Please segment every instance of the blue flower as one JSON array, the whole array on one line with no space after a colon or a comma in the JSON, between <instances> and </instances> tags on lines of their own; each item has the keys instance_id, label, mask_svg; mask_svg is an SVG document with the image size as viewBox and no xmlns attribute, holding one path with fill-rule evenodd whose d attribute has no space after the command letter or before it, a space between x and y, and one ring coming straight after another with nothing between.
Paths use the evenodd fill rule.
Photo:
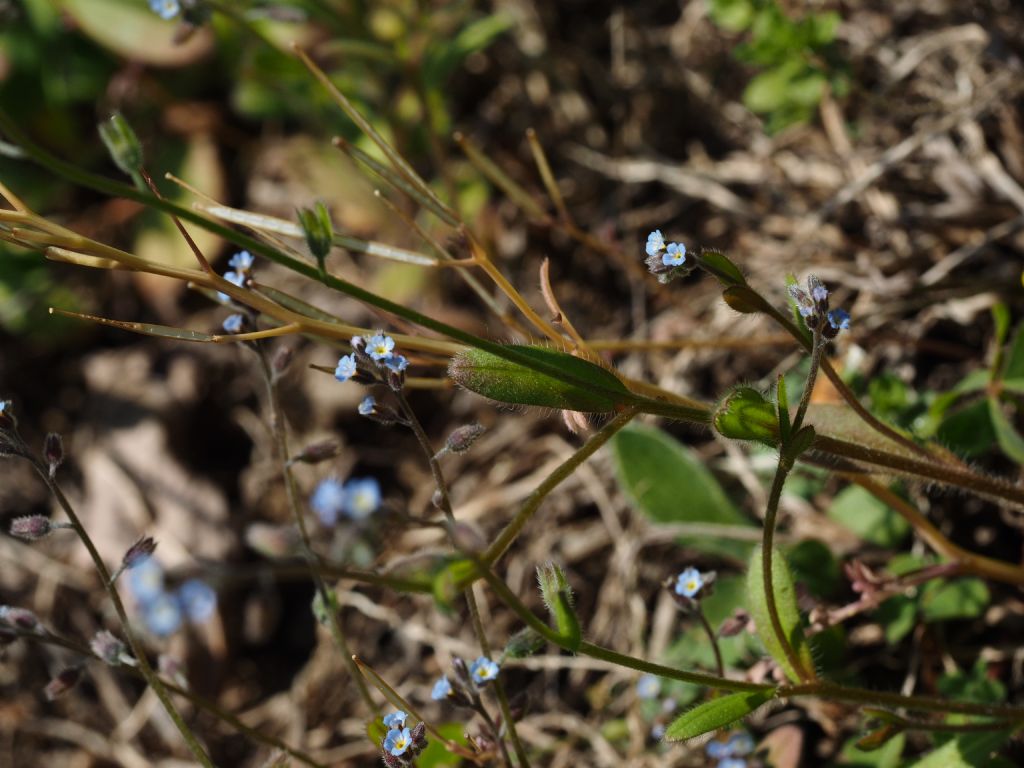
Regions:
<instances>
[{"instance_id":1,"label":"blue flower","mask_svg":"<svg viewBox=\"0 0 1024 768\"><path fill-rule=\"evenodd\" d=\"M233 255L228 262L228 265L239 272L244 273L248 272L252 267L254 262L254 258L246 249Z\"/></svg>"},{"instance_id":2,"label":"blue flower","mask_svg":"<svg viewBox=\"0 0 1024 768\"><path fill-rule=\"evenodd\" d=\"M407 717L407 713L399 710L384 716L383 723L388 729L394 729L404 727Z\"/></svg>"},{"instance_id":3,"label":"blue flower","mask_svg":"<svg viewBox=\"0 0 1024 768\"><path fill-rule=\"evenodd\" d=\"M436 701L444 700L451 696L453 692L452 686L447 676L443 676L434 683L431 693L431 698Z\"/></svg>"},{"instance_id":4,"label":"blue flower","mask_svg":"<svg viewBox=\"0 0 1024 768\"><path fill-rule=\"evenodd\" d=\"M644 674L639 679L637 683L636 689L638 697L645 700L654 699L660 694L661 683L659 678L652 674Z\"/></svg>"},{"instance_id":5,"label":"blue flower","mask_svg":"<svg viewBox=\"0 0 1024 768\"><path fill-rule=\"evenodd\" d=\"M152 11L165 20L170 20L177 16L181 11L180 3L176 0L149 0L149 6Z\"/></svg>"},{"instance_id":6,"label":"blue flower","mask_svg":"<svg viewBox=\"0 0 1024 768\"><path fill-rule=\"evenodd\" d=\"M244 273L232 271L227 271L223 276L225 280L239 287L243 287L247 276ZM218 298L223 302L227 302L232 299L226 294L222 292L218 292Z\"/></svg>"},{"instance_id":7,"label":"blue flower","mask_svg":"<svg viewBox=\"0 0 1024 768\"><path fill-rule=\"evenodd\" d=\"M650 256L655 256L666 248L665 243L661 230L654 230L648 236L646 246L646 253Z\"/></svg>"},{"instance_id":8,"label":"blue flower","mask_svg":"<svg viewBox=\"0 0 1024 768\"><path fill-rule=\"evenodd\" d=\"M403 355L397 354L390 354L383 359L383 363L391 370L397 373L403 372L408 367L408 360Z\"/></svg>"},{"instance_id":9,"label":"blue flower","mask_svg":"<svg viewBox=\"0 0 1024 768\"><path fill-rule=\"evenodd\" d=\"M224 331L231 334L238 333L242 330L244 319L243 315L237 313L228 316L223 322L222 326Z\"/></svg>"},{"instance_id":10,"label":"blue flower","mask_svg":"<svg viewBox=\"0 0 1024 768\"><path fill-rule=\"evenodd\" d=\"M747 761L741 758L733 757L723 759L719 764L717 768L748 768L748 764Z\"/></svg>"},{"instance_id":11,"label":"blue flower","mask_svg":"<svg viewBox=\"0 0 1024 768\"><path fill-rule=\"evenodd\" d=\"M651 727L650 735L652 740L659 741L663 738L667 729L665 724L657 723Z\"/></svg>"},{"instance_id":12,"label":"blue flower","mask_svg":"<svg viewBox=\"0 0 1024 768\"><path fill-rule=\"evenodd\" d=\"M746 768L747 762L740 758L753 752L754 743L749 734L743 731L739 731L732 734L726 742L718 741L709 742L706 746L706 754L713 759L721 760L717 768Z\"/></svg>"},{"instance_id":13,"label":"blue flower","mask_svg":"<svg viewBox=\"0 0 1024 768\"><path fill-rule=\"evenodd\" d=\"M374 360L381 361L390 356L394 348L395 344L394 340L390 337L383 334L383 332L379 332L367 340L365 350Z\"/></svg>"},{"instance_id":14,"label":"blue flower","mask_svg":"<svg viewBox=\"0 0 1024 768\"><path fill-rule=\"evenodd\" d=\"M199 624L205 622L214 614L217 604L217 596L215 591L205 582L199 579L190 579L182 584L177 591L177 595L186 616L192 623Z\"/></svg>"},{"instance_id":15,"label":"blue flower","mask_svg":"<svg viewBox=\"0 0 1024 768\"><path fill-rule=\"evenodd\" d=\"M367 395L360 403L358 407L358 413L363 416L369 416L374 413L376 406L375 398L371 395Z\"/></svg>"},{"instance_id":16,"label":"blue flower","mask_svg":"<svg viewBox=\"0 0 1024 768\"><path fill-rule=\"evenodd\" d=\"M754 749L754 743L752 738L746 731L740 731L731 735L728 740L727 745L731 755L738 756L742 756L750 754Z\"/></svg>"},{"instance_id":17,"label":"blue flower","mask_svg":"<svg viewBox=\"0 0 1024 768\"><path fill-rule=\"evenodd\" d=\"M379 483L375 478L353 478L344 485L344 498L342 504L342 509L348 517L354 520L364 520L379 508L381 501L381 491Z\"/></svg>"},{"instance_id":18,"label":"blue flower","mask_svg":"<svg viewBox=\"0 0 1024 768\"><path fill-rule=\"evenodd\" d=\"M850 315L845 309L836 309L829 311L827 318L831 327L836 330L846 330L850 328Z\"/></svg>"},{"instance_id":19,"label":"blue flower","mask_svg":"<svg viewBox=\"0 0 1024 768\"><path fill-rule=\"evenodd\" d=\"M474 661L470 667L470 675L476 685L481 687L497 677L500 668L497 663L484 656L480 656Z\"/></svg>"},{"instance_id":20,"label":"blue flower","mask_svg":"<svg viewBox=\"0 0 1024 768\"><path fill-rule=\"evenodd\" d=\"M825 286L819 282L813 284L811 291L811 297L816 302L823 302L827 300L829 293Z\"/></svg>"},{"instance_id":21,"label":"blue flower","mask_svg":"<svg viewBox=\"0 0 1024 768\"><path fill-rule=\"evenodd\" d=\"M349 381L357 372L357 367L356 360L354 355L345 355L340 358L337 364L334 374L335 378L341 382Z\"/></svg>"},{"instance_id":22,"label":"blue flower","mask_svg":"<svg viewBox=\"0 0 1024 768\"><path fill-rule=\"evenodd\" d=\"M677 579L674 589L675 593L684 597L693 599L699 592L704 585L704 577L696 568L690 567L680 573Z\"/></svg>"},{"instance_id":23,"label":"blue flower","mask_svg":"<svg viewBox=\"0 0 1024 768\"><path fill-rule=\"evenodd\" d=\"M180 603L172 595L162 592L153 599L143 605L143 619L146 627L153 634L160 637L165 637L171 635L179 629L182 623L182 613Z\"/></svg>"},{"instance_id":24,"label":"blue flower","mask_svg":"<svg viewBox=\"0 0 1024 768\"><path fill-rule=\"evenodd\" d=\"M389 731L384 741L384 749L394 756L399 756L405 753L408 749L412 742L411 732L409 728L404 728L400 731L396 729Z\"/></svg>"},{"instance_id":25,"label":"blue flower","mask_svg":"<svg viewBox=\"0 0 1024 768\"><path fill-rule=\"evenodd\" d=\"M336 524L339 515L344 509L346 494L343 484L336 478L330 477L321 481L315 489L310 500L310 506L324 525L329 527Z\"/></svg>"},{"instance_id":26,"label":"blue flower","mask_svg":"<svg viewBox=\"0 0 1024 768\"><path fill-rule=\"evenodd\" d=\"M713 759L722 759L728 757L731 753L726 743L716 740L708 743L705 748L707 756Z\"/></svg>"},{"instance_id":27,"label":"blue flower","mask_svg":"<svg viewBox=\"0 0 1024 768\"><path fill-rule=\"evenodd\" d=\"M666 252L662 257L663 264L667 266L676 267L683 265L686 260L686 245L679 243L672 243L667 246Z\"/></svg>"},{"instance_id":28,"label":"blue flower","mask_svg":"<svg viewBox=\"0 0 1024 768\"><path fill-rule=\"evenodd\" d=\"M149 602L164 593L164 572L157 560L153 557L149 556L128 571L127 577L130 590L137 601L142 605Z\"/></svg>"}]
</instances>

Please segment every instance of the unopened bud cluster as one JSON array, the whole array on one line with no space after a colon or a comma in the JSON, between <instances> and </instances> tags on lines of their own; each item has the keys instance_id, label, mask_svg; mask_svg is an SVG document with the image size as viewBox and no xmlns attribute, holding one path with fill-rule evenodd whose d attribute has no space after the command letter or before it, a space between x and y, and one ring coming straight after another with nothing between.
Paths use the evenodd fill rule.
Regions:
<instances>
[{"instance_id":1,"label":"unopened bud cluster","mask_svg":"<svg viewBox=\"0 0 1024 768\"><path fill-rule=\"evenodd\" d=\"M845 309L829 309L829 292L818 277L812 275L807 278L807 291L804 290L794 283L789 285L788 292L796 304L797 311L812 331L819 330L825 338L834 338L840 331L850 329L850 315Z\"/></svg>"}]
</instances>

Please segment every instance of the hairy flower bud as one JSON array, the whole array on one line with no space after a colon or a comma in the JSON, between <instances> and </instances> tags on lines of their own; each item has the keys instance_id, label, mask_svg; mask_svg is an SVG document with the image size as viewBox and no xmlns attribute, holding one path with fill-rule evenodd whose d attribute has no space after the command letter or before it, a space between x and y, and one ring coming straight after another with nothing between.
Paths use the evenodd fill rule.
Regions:
<instances>
[{"instance_id":1,"label":"hairy flower bud","mask_svg":"<svg viewBox=\"0 0 1024 768\"><path fill-rule=\"evenodd\" d=\"M5 624L12 628L24 631L33 632L41 634L45 631L38 617L30 610L18 607L4 605L0 607L0 623Z\"/></svg>"},{"instance_id":2,"label":"hairy flower bud","mask_svg":"<svg viewBox=\"0 0 1024 768\"><path fill-rule=\"evenodd\" d=\"M14 518L11 522L9 531L12 536L27 540L38 540L47 536L52 532L53 528L49 519L42 515L31 515Z\"/></svg>"},{"instance_id":3,"label":"hairy flower bud","mask_svg":"<svg viewBox=\"0 0 1024 768\"><path fill-rule=\"evenodd\" d=\"M461 426L451 432L447 439L444 447L435 455L435 459L449 453L461 454L467 452L472 446L485 432L487 429L478 423L474 423Z\"/></svg>"},{"instance_id":4,"label":"hairy flower bud","mask_svg":"<svg viewBox=\"0 0 1024 768\"><path fill-rule=\"evenodd\" d=\"M124 643L107 630L100 630L93 638L90 643L90 648L102 661L111 666L116 666L127 662L131 660Z\"/></svg>"},{"instance_id":5,"label":"hairy flower bud","mask_svg":"<svg viewBox=\"0 0 1024 768\"><path fill-rule=\"evenodd\" d=\"M49 474L52 479L57 469L63 462L65 454L62 437L59 433L51 432L46 435L44 443L43 455L49 467Z\"/></svg>"},{"instance_id":6,"label":"hairy flower bud","mask_svg":"<svg viewBox=\"0 0 1024 768\"><path fill-rule=\"evenodd\" d=\"M48 701L52 701L65 694L76 686L80 680L83 672L82 667L75 666L64 669L57 673L44 688L44 694Z\"/></svg>"}]
</instances>

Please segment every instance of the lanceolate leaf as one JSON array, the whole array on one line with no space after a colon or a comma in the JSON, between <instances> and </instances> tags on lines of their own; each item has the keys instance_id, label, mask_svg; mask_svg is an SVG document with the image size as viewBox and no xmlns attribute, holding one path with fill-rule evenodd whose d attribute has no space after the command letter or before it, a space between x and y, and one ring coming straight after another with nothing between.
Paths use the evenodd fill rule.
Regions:
<instances>
[{"instance_id":1,"label":"lanceolate leaf","mask_svg":"<svg viewBox=\"0 0 1024 768\"><path fill-rule=\"evenodd\" d=\"M814 666L809 644L803 630L792 578L787 564L782 554L774 549L772 561L773 591L776 610L780 620L782 631L793 649L802 670L813 673ZM752 554L747 577L747 586L749 609L755 623L758 636L771 656L793 682L800 682L804 676L791 662L782 643L774 631L768 608L762 569L762 549L759 545Z\"/></svg>"},{"instance_id":2,"label":"lanceolate leaf","mask_svg":"<svg viewBox=\"0 0 1024 768\"><path fill-rule=\"evenodd\" d=\"M763 692L739 692L709 700L687 711L671 723L666 730L665 739L669 741L681 741L691 739L730 724L750 714L773 697L774 691Z\"/></svg>"}]
</instances>

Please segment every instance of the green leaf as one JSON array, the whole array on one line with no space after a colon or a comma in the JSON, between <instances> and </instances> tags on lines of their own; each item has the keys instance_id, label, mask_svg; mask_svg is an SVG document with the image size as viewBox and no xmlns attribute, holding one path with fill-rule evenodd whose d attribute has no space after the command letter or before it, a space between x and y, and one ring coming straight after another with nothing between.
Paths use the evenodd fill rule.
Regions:
<instances>
[{"instance_id":1,"label":"green leaf","mask_svg":"<svg viewBox=\"0 0 1024 768\"><path fill-rule=\"evenodd\" d=\"M916 623L917 611L917 605L914 599L902 595L898 595L889 599L879 607L873 617L883 626L886 640L889 645L896 645L913 630Z\"/></svg>"},{"instance_id":2,"label":"green leaf","mask_svg":"<svg viewBox=\"0 0 1024 768\"><path fill-rule=\"evenodd\" d=\"M700 254L698 263L717 278L724 286L739 285L746 285L745 277L739 268L721 252L710 249L704 249Z\"/></svg>"},{"instance_id":3,"label":"green leaf","mask_svg":"<svg viewBox=\"0 0 1024 768\"><path fill-rule=\"evenodd\" d=\"M739 32L748 28L752 22L756 11L752 0L709 0L709 14L714 23L726 30L732 32Z\"/></svg>"},{"instance_id":4,"label":"green leaf","mask_svg":"<svg viewBox=\"0 0 1024 768\"><path fill-rule=\"evenodd\" d=\"M898 768L906 739L905 735L900 734L885 742L880 748L869 751L860 749L857 745L859 737L855 737L846 742L841 753L842 765L847 768Z\"/></svg>"},{"instance_id":5,"label":"green leaf","mask_svg":"<svg viewBox=\"0 0 1024 768\"><path fill-rule=\"evenodd\" d=\"M765 299L747 285L732 285L723 292L723 299L733 310L745 314L749 314L768 311L770 308Z\"/></svg>"},{"instance_id":6,"label":"green leaf","mask_svg":"<svg viewBox=\"0 0 1024 768\"><path fill-rule=\"evenodd\" d=\"M827 511L828 516L834 519L869 543L888 548L898 545L910 533L910 526L901 516L887 505L859 486L849 486L836 495Z\"/></svg>"},{"instance_id":7,"label":"green leaf","mask_svg":"<svg viewBox=\"0 0 1024 768\"><path fill-rule=\"evenodd\" d=\"M448 370L449 377L461 386L498 402L586 412L610 412L623 402L615 397L616 393L628 395L628 390L614 374L595 364L560 351L544 347L516 345L516 350L540 363L558 368L579 381L594 384L594 390L567 383L479 349L466 349L453 357Z\"/></svg>"},{"instance_id":8,"label":"green leaf","mask_svg":"<svg viewBox=\"0 0 1024 768\"><path fill-rule=\"evenodd\" d=\"M1004 453L1018 463L1024 464L1024 439L1017 430L1003 411L1000 401L996 398L992 397L987 398L989 409L989 414L992 426L995 432L998 443Z\"/></svg>"},{"instance_id":9,"label":"green leaf","mask_svg":"<svg viewBox=\"0 0 1024 768\"><path fill-rule=\"evenodd\" d=\"M985 583L977 578L963 578L949 581L943 580L929 582L923 589L920 599L922 615L926 621L933 622L976 618L982 614L990 600L990 593Z\"/></svg>"},{"instance_id":10,"label":"green leaf","mask_svg":"<svg viewBox=\"0 0 1024 768\"><path fill-rule=\"evenodd\" d=\"M1005 685L999 681L990 677L988 661L978 658L968 672L958 670L951 674L945 674L940 677L937 686L940 693L944 696L957 700L996 704L1006 701L1007 691Z\"/></svg>"},{"instance_id":11,"label":"green leaf","mask_svg":"<svg viewBox=\"0 0 1024 768\"><path fill-rule=\"evenodd\" d=\"M432 593L438 607L445 613L451 613L453 601L461 591L461 585L475 574L476 570L472 560L461 558L448 561L432 578Z\"/></svg>"},{"instance_id":12,"label":"green leaf","mask_svg":"<svg viewBox=\"0 0 1024 768\"><path fill-rule=\"evenodd\" d=\"M933 752L912 764L909 768L977 768L985 765L989 756L1010 738L1012 731L961 734Z\"/></svg>"},{"instance_id":13,"label":"green leaf","mask_svg":"<svg viewBox=\"0 0 1024 768\"><path fill-rule=\"evenodd\" d=\"M416 758L416 765L420 768L439 768L462 765L463 761L460 756L450 751L443 742L435 738L429 738L428 747ZM465 734L466 728L462 723L454 722L438 724L437 729L444 738L464 746L469 746ZM379 741L374 743L379 745Z\"/></svg>"},{"instance_id":14,"label":"green leaf","mask_svg":"<svg viewBox=\"0 0 1024 768\"><path fill-rule=\"evenodd\" d=\"M421 66L422 75L427 88L434 89L442 87L450 74L468 55L484 49L514 25L514 21L510 16L503 14L493 14L469 23L456 34L453 39L442 39L428 51Z\"/></svg>"},{"instance_id":15,"label":"green leaf","mask_svg":"<svg viewBox=\"0 0 1024 768\"><path fill-rule=\"evenodd\" d=\"M815 669L810 647L804 634L791 573L782 553L774 550L772 560L772 590L781 627L803 670L812 674ZM767 604L762 565L762 548L758 545L750 558L747 576L747 592L749 609L755 623L758 636L771 656L793 682L800 682L803 676L793 666L773 628Z\"/></svg>"},{"instance_id":16,"label":"green leaf","mask_svg":"<svg viewBox=\"0 0 1024 768\"><path fill-rule=\"evenodd\" d=\"M752 527L752 523L733 505L717 481L691 451L660 430L645 425L631 424L615 435L611 442L618 481L625 493L646 516L657 523L708 523ZM750 543L707 537L702 539L689 538L685 544L699 550L726 554L743 559L750 548Z\"/></svg>"},{"instance_id":17,"label":"green leaf","mask_svg":"<svg viewBox=\"0 0 1024 768\"><path fill-rule=\"evenodd\" d=\"M775 405L755 389L748 387L736 387L724 398L714 413L712 423L718 432L728 438L746 440L758 440L774 446L779 430Z\"/></svg>"},{"instance_id":18,"label":"green leaf","mask_svg":"<svg viewBox=\"0 0 1024 768\"><path fill-rule=\"evenodd\" d=\"M681 715L668 726L665 735L667 741L681 741L691 739L730 724L748 715L772 698L774 691L765 692L741 692L719 697L700 704Z\"/></svg>"},{"instance_id":19,"label":"green leaf","mask_svg":"<svg viewBox=\"0 0 1024 768\"><path fill-rule=\"evenodd\" d=\"M1002 378L1007 379L1024 379L1024 322L1016 328L1009 346L1006 348L1005 361L1002 373Z\"/></svg>"},{"instance_id":20,"label":"green leaf","mask_svg":"<svg viewBox=\"0 0 1024 768\"><path fill-rule=\"evenodd\" d=\"M951 449L968 458L974 457L988 452L996 439L995 430L990 415L986 397L951 412L940 424L936 434L937 439Z\"/></svg>"},{"instance_id":21,"label":"green leaf","mask_svg":"<svg viewBox=\"0 0 1024 768\"><path fill-rule=\"evenodd\" d=\"M788 563L796 580L805 584L817 598L830 598L839 587L841 578L840 566L825 543L815 539L805 539L786 551Z\"/></svg>"}]
</instances>

